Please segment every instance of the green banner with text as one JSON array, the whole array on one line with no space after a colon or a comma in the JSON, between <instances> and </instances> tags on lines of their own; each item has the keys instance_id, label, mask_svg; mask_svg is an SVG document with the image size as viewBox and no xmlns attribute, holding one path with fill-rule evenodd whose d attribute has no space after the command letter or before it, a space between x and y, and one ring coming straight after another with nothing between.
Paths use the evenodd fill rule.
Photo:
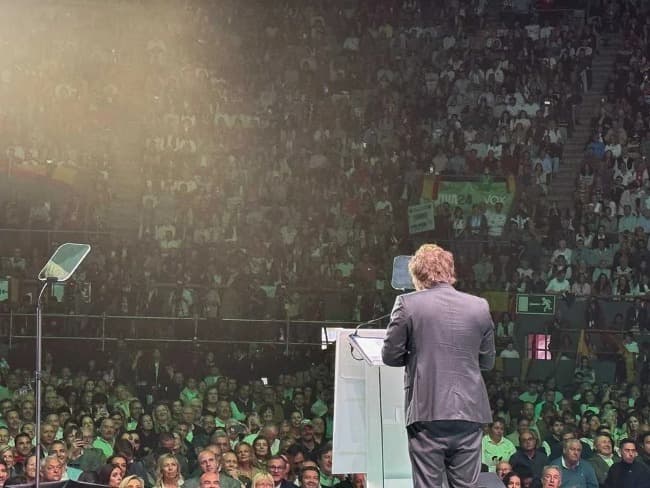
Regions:
<instances>
[{"instance_id":1,"label":"green banner with text","mask_svg":"<svg viewBox=\"0 0 650 488\"><path fill-rule=\"evenodd\" d=\"M502 202L506 214L510 209L514 195L508 191L508 186L506 181L443 181L439 182L437 197L435 200L436 206L447 202L453 210L454 207L461 207L467 216L473 205L483 203L487 209L492 209L497 202Z\"/></svg>"}]
</instances>

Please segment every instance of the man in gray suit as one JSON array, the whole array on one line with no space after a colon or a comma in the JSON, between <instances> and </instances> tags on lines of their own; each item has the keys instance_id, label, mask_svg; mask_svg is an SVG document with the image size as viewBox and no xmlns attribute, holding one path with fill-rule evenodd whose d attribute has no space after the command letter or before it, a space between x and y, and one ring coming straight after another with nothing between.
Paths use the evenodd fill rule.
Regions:
<instances>
[{"instance_id":1,"label":"man in gray suit","mask_svg":"<svg viewBox=\"0 0 650 488\"><path fill-rule=\"evenodd\" d=\"M588 460L594 469L599 486L604 486L607 475L612 465L620 461L620 457L613 451L613 442L611 436L608 434L600 432L596 437L594 441L594 447L595 453Z\"/></svg>"},{"instance_id":2,"label":"man in gray suit","mask_svg":"<svg viewBox=\"0 0 650 488\"><path fill-rule=\"evenodd\" d=\"M422 245L409 262L409 269L416 291L398 296L394 305L382 352L383 362L389 366L405 366L405 402L408 442L415 488L441 487L444 471L451 488L468 488L477 486L481 460L482 425L492 421L488 397L481 371L493 368L495 359L494 327L486 300L456 291L452 285L456 282L453 255L440 247L432 244Z\"/></svg>"},{"instance_id":3,"label":"man in gray suit","mask_svg":"<svg viewBox=\"0 0 650 488\"><path fill-rule=\"evenodd\" d=\"M197 476L187 479L183 485L186 488L206 488L203 486L204 476L210 472L210 480L214 479L212 475L216 475L216 483L222 488L241 488L241 483L225 474L220 472L221 456L218 446L209 445L203 450L198 453L198 460L200 471Z\"/></svg>"}]
</instances>

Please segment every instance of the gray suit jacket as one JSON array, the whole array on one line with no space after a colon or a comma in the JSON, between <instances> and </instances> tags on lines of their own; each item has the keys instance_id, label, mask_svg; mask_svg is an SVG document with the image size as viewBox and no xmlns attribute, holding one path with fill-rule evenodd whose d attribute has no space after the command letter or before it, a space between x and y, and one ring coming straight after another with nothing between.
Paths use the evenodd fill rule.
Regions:
<instances>
[{"instance_id":1,"label":"gray suit jacket","mask_svg":"<svg viewBox=\"0 0 650 488\"><path fill-rule=\"evenodd\" d=\"M438 284L432 288L401 295L396 298L382 351L382 357L385 364L391 366L405 366L405 404L407 425L420 421L459 420L481 423L488 423L492 421L488 397L481 371L493 368L495 360L494 326L486 299L459 292L447 284Z\"/></svg>"}]
</instances>

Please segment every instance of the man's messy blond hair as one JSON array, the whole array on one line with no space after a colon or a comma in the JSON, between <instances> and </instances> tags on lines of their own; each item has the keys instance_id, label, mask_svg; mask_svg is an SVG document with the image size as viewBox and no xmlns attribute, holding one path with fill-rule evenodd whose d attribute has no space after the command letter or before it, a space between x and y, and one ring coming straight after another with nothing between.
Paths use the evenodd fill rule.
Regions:
<instances>
[{"instance_id":1,"label":"man's messy blond hair","mask_svg":"<svg viewBox=\"0 0 650 488\"><path fill-rule=\"evenodd\" d=\"M454 262L453 254L439 246L434 244L423 244L416 252L409 262L408 268L414 284L417 290L430 288L439 283L445 283L453 285L456 281Z\"/></svg>"}]
</instances>

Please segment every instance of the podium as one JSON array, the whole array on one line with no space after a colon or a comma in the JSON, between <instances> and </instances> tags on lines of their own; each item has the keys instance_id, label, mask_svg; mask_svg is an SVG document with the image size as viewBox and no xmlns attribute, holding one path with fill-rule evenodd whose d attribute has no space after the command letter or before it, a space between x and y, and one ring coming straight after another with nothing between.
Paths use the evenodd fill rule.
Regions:
<instances>
[{"instance_id":1,"label":"podium","mask_svg":"<svg viewBox=\"0 0 650 488\"><path fill-rule=\"evenodd\" d=\"M355 334L355 329L341 329L338 333L335 363L334 423L333 434L333 473L339 474L354 473L367 473L367 488L412 488L411 466L408 451L404 412L404 368L387 367L381 363L380 352L386 330L362 329Z\"/></svg>"},{"instance_id":2,"label":"podium","mask_svg":"<svg viewBox=\"0 0 650 488\"><path fill-rule=\"evenodd\" d=\"M381 349L386 330L373 329L340 329L337 338L335 365L334 418L333 441L333 474L367 473L367 488L413 488L404 412L404 367L386 367L381 360ZM495 473L480 473L477 488L496 488L504 486ZM442 488L448 487L445 479Z\"/></svg>"}]
</instances>

